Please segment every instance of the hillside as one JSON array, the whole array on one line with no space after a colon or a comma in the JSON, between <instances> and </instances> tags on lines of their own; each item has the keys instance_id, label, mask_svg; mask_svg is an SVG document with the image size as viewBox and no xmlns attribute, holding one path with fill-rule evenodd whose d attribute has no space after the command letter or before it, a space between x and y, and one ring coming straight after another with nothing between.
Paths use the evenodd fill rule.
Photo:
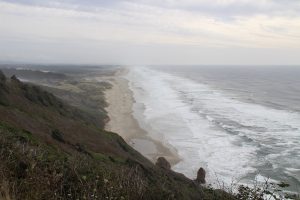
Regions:
<instances>
[{"instance_id":1,"label":"hillside","mask_svg":"<svg viewBox=\"0 0 300 200\"><path fill-rule=\"evenodd\" d=\"M66 75L65 75L61 73L50 72L46 71L42 71L31 69L25 69L19 68L21 69L11 68L5 68L5 66L0 65L0 66L2 69L3 73L10 77L11 76L15 75L19 77L21 77L26 80L30 79L31 80L62 80L67 78Z\"/></svg>"},{"instance_id":2,"label":"hillside","mask_svg":"<svg viewBox=\"0 0 300 200\"><path fill-rule=\"evenodd\" d=\"M1 195L3 199L219 199L228 196L223 192L206 189L182 175L165 168L154 165L131 147L117 134L105 131L94 121L92 116L60 100L50 93L43 90L36 85L24 84L15 77L6 78L1 71L0 76L0 149L1 153L0 174ZM103 121L108 120L103 117Z\"/></svg>"}]
</instances>

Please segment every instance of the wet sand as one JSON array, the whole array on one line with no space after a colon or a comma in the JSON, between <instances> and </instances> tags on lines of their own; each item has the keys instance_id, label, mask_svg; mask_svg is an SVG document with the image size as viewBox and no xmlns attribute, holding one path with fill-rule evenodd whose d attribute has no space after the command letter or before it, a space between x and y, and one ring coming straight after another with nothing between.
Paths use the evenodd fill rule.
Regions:
<instances>
[{"instance_id":1,"label":"wet sand","mask_svg":"<svg viewBox=\"0 0 300 200\"><path fill-rule=\"evenodd\" d=\"M128 81L124 77L129 70L124 68L116 72L114 77L110 78L110 82L113 86L112 89L106 90L106 99L109 105L106 109L108 113L110 120L107 124L105 128L110 131L115 132L122 136L126 142L153 162L155 162L158 157L164 157L173 165L179 162L180 159L176 152L172 151L167 147L162 144L162 143L151 138L147 134L147 132L140 127L137 121L134 117L132 107L134 103L133 95L131 91L128 86Z\"/></svg>"}]
</instances>

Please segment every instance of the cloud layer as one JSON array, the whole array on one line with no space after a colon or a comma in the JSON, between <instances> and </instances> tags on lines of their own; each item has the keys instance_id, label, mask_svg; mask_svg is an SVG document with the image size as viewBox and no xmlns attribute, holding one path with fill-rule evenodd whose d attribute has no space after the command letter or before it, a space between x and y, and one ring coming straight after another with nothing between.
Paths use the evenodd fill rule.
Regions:
<instances>
[{"instance_id":1,"label":"cloud layer","mask_svg":"<svg viewBox=\"0 0 300 200\"><path fill-rule=\"evenodd\" d=\"M236 63L253 64L300 63L300 34L300 1L288 0L162 0L136 0L120 1L89 0L83 1L76 0L54 1L22 0L0 1L0 49L3 60L21 59L26 60L52 62L78 62L137 63L180 63L191 63L195 64L210 63L225 64ZM257 51L261 55L266 55L265 59L258 56ZM218 55L217 61L213 55ZM208 56L202 58L203 53ZM233 58L237 56L244 59ZM82 56L78 60L78 55ZM63 50L60 54L56 53ZM134 55L138 55L137 59Z\"/></svg>"}]
</instances>

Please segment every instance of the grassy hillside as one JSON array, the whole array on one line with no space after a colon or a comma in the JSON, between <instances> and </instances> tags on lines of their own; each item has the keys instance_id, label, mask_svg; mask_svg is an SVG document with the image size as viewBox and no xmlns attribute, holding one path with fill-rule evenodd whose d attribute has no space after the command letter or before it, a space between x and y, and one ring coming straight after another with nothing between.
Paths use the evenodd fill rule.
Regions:
<instances>
[{"instance_id":1,"label":"grassy hillside","mask_svg":"<svg viewBox=\"0 0 300 200\"><path fill-rule=\"evenodd\" d=\"M125 143L121 137L114 133L104 131L101 125L95 122L93 116L63 102L50 93L43 90L38 86L21 83L16 77L7 78L0 72L0 177L0 199L107 199L215 199L230 198L223 192L204 188L180 174L154 165L140 154ZM106 121L105 117L101 120Z\"/></svg>"},{"instance_id":2,"label":"grassy hillside","mask_svg":"<svg viewBox=\"0 0 300 200\"><path fill-rule=\"evenodd\" d=\"M67 76L61 73L49 72L42 71L29 69L25 69L19 68L20 69L12 68L5 68L5 66L0 65L0 69L2 67L2 72L8 76L12 76L15 75L24 79L29 80L63 80L67 78Z\"/></svg>"}]
</instances>

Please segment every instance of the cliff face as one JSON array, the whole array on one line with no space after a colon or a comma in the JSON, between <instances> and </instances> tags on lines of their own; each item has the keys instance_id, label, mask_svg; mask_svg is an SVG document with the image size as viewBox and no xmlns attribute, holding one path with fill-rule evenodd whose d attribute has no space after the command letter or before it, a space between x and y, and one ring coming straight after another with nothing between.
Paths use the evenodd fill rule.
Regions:
<instances>
[{"instance_id":1,"label":"cliff face","mask_svg":"<svg viewBox=\"0 0 300 200\"><path fill-rule=\"evenodd\" d=\"M220 199L222 193L203 188L193 181L180 174L170 171L169 166L163 167L154 165L131 147L119 136L115 133L108 132L102 129L89 114L69 105L35 85L24 84L15 77L7 78L0 72L0 165L0 198L11 199L113 199ZM163 166L167 165L165 161ZM102 120L106 120L105 116Z\"/></svg>"}]
</instances>

